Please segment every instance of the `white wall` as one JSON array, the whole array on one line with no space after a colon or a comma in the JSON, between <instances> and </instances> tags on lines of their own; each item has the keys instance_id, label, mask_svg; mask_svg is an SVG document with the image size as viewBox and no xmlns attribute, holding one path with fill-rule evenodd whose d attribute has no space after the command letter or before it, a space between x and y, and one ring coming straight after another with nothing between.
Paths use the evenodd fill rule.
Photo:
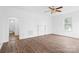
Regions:
<instances>
[{"instance_id":1,"label":"white wall","mask_svg":"<svg viewBox=\"0 0 79 59\"><path fill-rule=\"evenodd\" d=\"M6 9L4 7L0 7L0 49L1 47L3 42L9 41L8 40L8 34L9 36L8 31L8 20L6 14Z\"/></svg>"},{"instance_id":2,"label":"white wall","mask_svg":"<svg viewBox=\"0 0 79 59\"><path fill-rule=\"evenodd\" d=\"M64 14L57 16L53 19L54 28L53 33L56 34L67 36L79 38L79 11L76 11L71 13L65 14ZM70 32L66 32L64 28L64 21L66 17L72 17L72 31Z\"/></svg>"},{"instance_id":3,"label":"white wall","mask_svg":"<svg viewBox=\"0 0 79 59\"><path fill-rule=\"evenodd\" d=\"M52 33L52 29L53 31L52 27L53 23L52 22L52 18L51 17L53 16L50 16L43 11L46 11L42 9L43 7L44 6L40 7L41 6L36 7L32 6L34 7L28 6L24 9L25 8L13 7L7 7L8 12L7 13L8 18L11 17L15 17L17 20L18 18L19 28L20 39L32 37L40 35L48 34Z\"/></svg>"},{"instance_id":4,"label":"white wall","mask_svg":"<svg viewBox=\"0 0 79 59\"><path fill-rule=\"evenodd\" d=\"M45 13L41 13L42 10L39 10L39 11L34 11L35 9L32 7L29 8L29 10L30 10L30 8L33 8L31 11L26 11L26 14L21 18L21 20L20 20L20 38L29 38L29 37L40 36L40 35L49 34L52 33L52 31L53 29L52 29L52 26L53 24L52 24L52 19L51 16L48 15L45 15ZM37 8L37 7L36 7ZM27 8L28 9L28 8ZM34 9L34 10L33 9Z\"/></svg>"}]
</instances>

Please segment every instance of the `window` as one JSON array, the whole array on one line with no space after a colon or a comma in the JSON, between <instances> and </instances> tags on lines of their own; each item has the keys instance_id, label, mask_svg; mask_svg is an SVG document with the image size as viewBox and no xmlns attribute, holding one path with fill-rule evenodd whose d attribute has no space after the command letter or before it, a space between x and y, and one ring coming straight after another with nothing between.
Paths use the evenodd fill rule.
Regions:
<instances>
[{"instance_id":1,"label":"window","mask_svg":"<svg viewBox=\"0 0 79 59\"><path fill-rule=\"evenodd\" d=\"M64 21L64 23L65 31L69 32L72 31L72 18L71 17L67 17Z\"/></svg>"}]
</instances>

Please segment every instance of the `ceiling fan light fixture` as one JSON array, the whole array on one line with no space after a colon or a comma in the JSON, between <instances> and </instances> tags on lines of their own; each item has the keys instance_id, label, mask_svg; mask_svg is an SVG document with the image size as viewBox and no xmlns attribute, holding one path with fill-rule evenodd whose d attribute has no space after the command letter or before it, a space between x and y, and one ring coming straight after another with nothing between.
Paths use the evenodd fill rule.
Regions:
<instances>
[{"instance_id":1,"label":"ceiling fan light fixture","mask_svg":"<svg viewBox=\"0 0 79 59\"><path fill-rule=\"evenodd\" d=\"M60 6L50 6L48 7L50 10L51 14L54 13L62 12L62 10L60 10L64 7Z\"/></svg>"}]
</instances>

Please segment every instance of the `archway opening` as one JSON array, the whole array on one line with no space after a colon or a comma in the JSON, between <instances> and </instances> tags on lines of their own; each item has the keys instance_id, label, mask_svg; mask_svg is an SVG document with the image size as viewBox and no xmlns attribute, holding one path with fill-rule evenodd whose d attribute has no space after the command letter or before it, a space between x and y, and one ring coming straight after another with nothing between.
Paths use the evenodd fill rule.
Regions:
<instances>
[{"instance_id":1,"label":"archway opening","mask_svg":"<svg viewBox=\"0 0 79 59\"><path fill-rule=\"evenodd\" d=\"M10 17L9 20L9 41L15 40L19 39L19 28L18 19L13 17Z\"/></svg>"}]
</instances>

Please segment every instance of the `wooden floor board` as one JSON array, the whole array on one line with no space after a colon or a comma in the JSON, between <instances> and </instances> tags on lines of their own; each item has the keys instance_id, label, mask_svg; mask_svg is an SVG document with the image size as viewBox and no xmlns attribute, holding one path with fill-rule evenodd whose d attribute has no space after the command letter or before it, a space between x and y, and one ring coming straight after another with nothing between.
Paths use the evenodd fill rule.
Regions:
<instances>
[{"instance_id":1,"label":"wooden floor board","mask_svg":"<svg viewBox=\"0 0 79 59\"><path fill-rule=\"evenodd\" d=\"M78 54L79 50L79 39L75 38L68 37L59 35L51 34L47 35L45 35L36 37L30 38L19 40L17 40L13 41L15 42L11 41L4 43L1 49L1 52L4 53L69 53L69 52L73 53L77 52Z\"/></svg>"}]
</instances>

